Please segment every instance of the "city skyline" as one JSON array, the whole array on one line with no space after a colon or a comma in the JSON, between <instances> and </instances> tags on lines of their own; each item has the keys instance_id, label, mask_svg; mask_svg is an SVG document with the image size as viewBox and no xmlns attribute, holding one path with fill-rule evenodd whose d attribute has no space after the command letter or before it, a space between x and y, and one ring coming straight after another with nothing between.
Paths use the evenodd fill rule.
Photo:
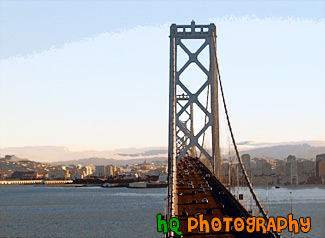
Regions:
<instances>
[{"instance_id":1,"label":"city skyline","mask_svg":"<svg viewBox=\"0 0 325 238\"><path fill-rule=\"evenodd\" d=\"M25 23L13 21L16 12L12 8L18 2L10 3L3 0L0 11L8 10L6 14L2 14L1 33L12 33L9 38L2 36L1 45L0 88L1 92L0 147L40 146L44 145L63 146L80 150L91 149L112 149L134 147L166 146L168 126L168 63L169 25L174 22L188 24L191 19L183 13L176 17L162 16L168 10L164 8L155 18L142 18L134 22L134 16L127 16L132 10L128 8L122 14L123 22L104 28L104 22L97 19L88 24L97 27L95 31L89 32L77 27L74 36L68 33L67 25L71 27L78 26L78 22L69 21L68 14L64 13L58 22L53 22L56 18L53 14L63 6L58 3L48 3L44 5L34 2L22 16L32 23L27 34L26 44L18 37ZM239 14L236 10L235 4L224 4L223 10L211 12L206 16L200 10L192 16L199 23L215 23L217 27L218 57L231 119L237 141L271 142L313 140L324 140L325 134L323 123L325 115L322 105L325 100L323 92L325 73L323 68L324 62L324 16L319 10L323 3L315 1L303 13L302 8L308 4L302 0L293 11L289 4L283 2L284 8L271 14L263 7L256 5ZM38 28L33 15L41 5L49 15L41 15L44 22L52 23L51 28L42 40L42 28ZM90 3L85 2L75 14L88 13L94 15L94 9L86 10ZM108 7L109 11L125 7L125 2ZM221 119L221 133L226 134L226 125ZM116 20L116 15L105 16L106 20ZM27 9L25 4L20 3L19 12ZM141 12L142 4L135 6L135 12ZM29 44L33 39L39 42L39 46ZM276 9L279 3L266 3ZM51 33L58 31L59 35L53 36L50 41ZM62 33L56 29L63 25ZM21 42L20 47L14 47L17 42ZM180 4L175 3L175 8L181 8ZM99 16L104 16L105 12L98 12Z\"/></svg>"}]
</instances>

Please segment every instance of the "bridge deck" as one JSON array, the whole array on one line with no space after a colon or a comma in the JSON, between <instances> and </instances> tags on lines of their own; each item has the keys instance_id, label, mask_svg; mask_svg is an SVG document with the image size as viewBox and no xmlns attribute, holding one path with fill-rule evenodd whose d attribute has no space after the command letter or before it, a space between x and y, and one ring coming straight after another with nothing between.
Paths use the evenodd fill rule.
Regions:
<instances>
[{"instance_id":1,"label":"bridge deck","mask_svg":"<svg viewBox=\"0 0 325 238\"><path fill-rule=\"evenodd\" d=\"M236 237L273 237L269 234L249 233L245 231L241 232L237 232L233 230L229 232L225 232L225 228L224 223L222 230L218 232L214 232L210 227L209 233L200 233L198 227L191 232L188 232L188 226L187 221L188 217L195 217L195 215L203 214L204 219L210 222L214 217L218 217L222 221L223 217L228 216L233 218L240 217L249 217L250 215L222 184L217 180L203 164L198 161L192 160L184 160L179 163L177 167L177 183L176 187L178 204L176 213L180 221L180 229L183 233L183 237L223 237L227 238ZM199 192L200 183L202 188L203 186L204 192ZM205 198L209 201L205 203L201 200ZM213 188L209 192L209 187ZM192 183L193 188L190 187ZM195 190L195 194L190 194L194 192ZM181 214L184 212L188 214Z\"/></svg>"}]
</instances>

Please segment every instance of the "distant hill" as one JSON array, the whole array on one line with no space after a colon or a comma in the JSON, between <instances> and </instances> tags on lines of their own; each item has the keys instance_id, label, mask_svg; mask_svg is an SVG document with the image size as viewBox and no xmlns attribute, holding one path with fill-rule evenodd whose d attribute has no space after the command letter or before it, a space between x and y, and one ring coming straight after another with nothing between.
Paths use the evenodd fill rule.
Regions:
<instances>
[{"instance_id":1,"label":"distant hill","mask_svg":"<svg viewBox=\"0 0 325 238\"><path fill-rule=\"evenodd\" d=\"M316 155L319 154L325 153L325 146L323 146L315 147L305 143L304 144L288 145L280 145L267 147L257 148L246 150L241 151L241 154L250 154L252 158L253 157L264 158L285 158L289 155L293 155L297 157L298 158L302 158L309 159L316 158Z\"/></svg>"},{"instance_id":2,"label":"distant hill","mask_svg":"<svg viewBox=\"0 0 325 238\"><path fill-rule=\"evenodd\" d=\"M163 147L132 148L128 148L112 150L96 151L97 150L76 151L72 151L65 147L49 146L29 146L27 147L12 147L0 148L0 157L4 157L6 155L13 155L24 158L27 158L33 161L49 163L53 162L60 161L76 160L84 158L107 158L119 160L136 159L148 158L160 156L160 157L167 156L167 149Z\"/></svg>"},{"instance_id":3,"label":"distant hill","mask_svg":"<svg viewBox=\"0 0 325 238\"><path fill-rule=\"evenodd\" d=\"M82 159L65 161L61 161L50 163L53 165L71 165L71 164L75 165L79 164L86 165L92 164L97 165L125 165L130 164L143 163L144 161L144 159L138 159L118 160L112 159L98 158L85 158L87 159ZM147 163L149 163L155 161L159 161L163 162L164 160L166 163L167 159L168 158L160 157L153 157L155 158L151 158L147 159Z\"/></svg>"},{"instance_id":4,"label":"distant hill","mask_svg":"<svg viewBox=\"0 0 325 238\"><path fill-rule=\"evenodd\" d=\"M28 147L14 147L0 148L0 158L6 155L14 155L21 158L25 158L34 161L46 163L57 163L58 161L74 163L85 164L93 163L99 164L132 163L133 160L137 161L145 158L150 159L167 159L167 147L129 148L99 151L95 150L77 151L72 151L65 147L47 146L30 146ZM305 159L315 158L317 154L325 153L325 141L313 141L291 142L267 143L257 143L250 141L238 142L238 144L241 154L248 153L253 157L276 158L285 158L290 154L300 158L307 158ZM223 153L228 154L227 149L225 149ZM88 160L94 161L92 162L86 160Z\"/></svg>"},{"instance_id":5,"label":"distant hill","mask_svg":"<svg viewBox=\"0 0 325 238\"><path fill-rule=\"evenodd\" d=\"M7 157L6 155L6 158L4 156L2 157L6 159L8 159L12 162L25 161L29 161L29 160L24 158L20 158L14 155L11 155ZM2 158L1 156L0 158Z\"/></svg>"},{"instance_id":6,"label":"distant hill","mask_svg":"<svg viewBox=\"0 0 325 238\"><path fill-rule=\"evenodd\" d=\"M167 153L167 149L164 149L160 150L151 150L145 151L141 153L133 153L135 154L129 153L119 153L116 155L125 156L129 156L133 157L142 156L152 156L160 154L165 154Z\"/></svg>"}]
</instances>

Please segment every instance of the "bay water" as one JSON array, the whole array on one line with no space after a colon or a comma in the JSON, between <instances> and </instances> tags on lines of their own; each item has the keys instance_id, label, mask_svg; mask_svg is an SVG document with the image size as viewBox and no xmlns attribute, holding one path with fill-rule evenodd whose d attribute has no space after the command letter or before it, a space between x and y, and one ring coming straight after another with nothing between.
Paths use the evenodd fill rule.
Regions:
<instances>
[{"instance_id":1,"label":"bay water","mask_svg":"<svg viewBox=\"0 0 325 238\"><path fill-rule=\"evenodd\" d=\"M137 237L146 238L163 237L162 233L157 233L156 217L157 213L164 213L164 200L167 192L167 188L138 189L89 187L49 187L37 185L5 185L0 187L0 237L128 237ZM295 218L311 216L312 229L308 234L300 233L293 236L299 238L325 238L325 187L299 187L290 189L293 193L293 209ZM290 213L291 199L289 188L268 188L269 214L273 216L286 216ZM266 188L257 188L256 190L262 202L266 207ZM289 232L283 232L283 237L290 237Z\"/></svg>"}]
</instances>

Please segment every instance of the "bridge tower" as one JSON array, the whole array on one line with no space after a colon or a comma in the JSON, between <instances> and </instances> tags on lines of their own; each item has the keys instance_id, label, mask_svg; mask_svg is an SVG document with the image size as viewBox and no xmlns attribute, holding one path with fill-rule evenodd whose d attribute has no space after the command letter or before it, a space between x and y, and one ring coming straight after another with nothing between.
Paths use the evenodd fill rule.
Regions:
<instances>
[{"instance_id":1,"label":"bridge tower","mask_svg":"<svg viewBox=\"0 0 325 238\"><path fill-rule=\"evenodd\" d=\"M240 167L250 195L246 196L246 202L250 196L253 200L258 213L268 220L268 216L259 200L248 175L236 144L231 126L218 67L216 49L216 28L214 24L206 25L196 25L193 20L190 25L180 25L172 24L170 28L170 77L169 100L169 125L168 158L168 190L166 218L193 216L199 212L208 219L212 219L212 211L217 210L218 214L224 216L249 218L252 214L238 201L244 198L242 193L241 196L232 194L220 181L221 173L221 165L219 139L218 84L228 124L229 131ZM258 232L249 234L244 232L239 234L232 233L230 237L273 237L281 238L280 234L271 231L265 235ZM180 228L186 233L186 219L180 219ZM201 73L201 77L195 74L188 69L194 65ZM194 50L191 46L191 42L199 40L201 42ZM181 52L186 55L184 63L180 63L179 56ZM180 161L187 156L199 158L199 162L195 159ZM205 133L211 133L211 140L207 142L205 138ZM201 56L203 52L208 52L206 59L203 63ZM197 127L196 123L203 119L204 123L203 127ZM189 80L184 79L184 73L190 71ZM198 111L201 111L201 118L195 120ZM174 233L170 231L166 237L174 237ZM207 203L206 195L211 197L211 202ZM196 198L202 201L201 206L197 206L198 202ZM207 100L202 104L202 96ZM191 84L196 81L196 88ZM224 237L229 237L226 233ZM203 188L203 182L206 189ZM198 234L201 238L203 235Z\"/></svg>"},{"instance_id":2,"label":"bridge tower","mask_svg":"<svg viewBox=\"0 0 325 238\"><path fill-rule=\"evenodd\" d=\"M170 28L170 77L169 100L169 138L168 147L169 189L168 193L170 208L170 216L174 216L175 195L175 175L177 161L187 155L195 157L198 151L200 154L200 159L206 163L216 177L220 175L219 123L218 108L218 88L216 56L216 27L214 24L206 25L196 25L193 20L190 25L180 25L172 24ZM182 77L191 64L196 64L203 73L202 79L194 78L199 82L203 82L199 86L197 90L190 90L189 81L185 81ZM195 132L193 128L194 118L194 113L193 106L202 111L205 118L204 126L199 131ZM200 40L202 43L195 52L191 52L187 46L192 40ZM184 65L177 65L178 59L178 51L184 51L188 58ZM199 56L205 48L208 48L208 64L204 64L199 60ZM212 139L209 144L205 142L203 148L204 135L208 130L211 134ZM203 92L207 92L207 98L206 105L202 104L198 98L202 96ZM212 102L208 103L209 99Z\"/></svg>"}]
</instances>

